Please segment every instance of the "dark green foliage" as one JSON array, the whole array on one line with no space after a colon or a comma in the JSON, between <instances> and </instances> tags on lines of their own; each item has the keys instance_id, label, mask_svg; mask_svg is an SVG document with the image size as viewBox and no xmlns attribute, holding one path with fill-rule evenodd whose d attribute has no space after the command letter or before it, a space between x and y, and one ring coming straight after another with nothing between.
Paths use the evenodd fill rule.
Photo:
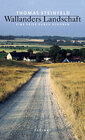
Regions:
<instances>
[{"instance_id":1,"label":"dark green foliage","mask_svg":"<svg viewBox=\"0 0 85 140\"><path fill-rule=\"evenodd\" d=\"M55 45L54 46L50 48L49 52L49 56L52 58L53 62L57 62L56 61L57 56L61 57L59 56L61 49L59 46Z\"/></svg>"},{"instance_id":2,"label":"dark green foliage","mask_svg":"<svg viewBox=\"0 0 85 140\"><path fill-rule=\"evenodd\" d=\"M42 53L37 53L36 56L36 60L37 62L41 62L42 61L44 56L43 55Z\"/></svg>"},{"instance_id":3,"label":"dark green foliage","mask_svg":"<svg viewBox=\"0 0 85 140\"><path fill-rule=\"evenodd\" d=\"M85 59L85 48L79 49L75 49L71 50L69 49L65 50L60 48L58 45L54 45L54 46L50 48L49 53L50 56L53 62L61 62L66 58L67 58L72 61L74 56L75 57L77 57L74 59L77 59L76 62L78 59L79 58L81 62L81 59L84 63Z\"/></svg>"},{"instance_id":4,"label":"dark green foliage","mask_svg":"<svg viewBox=\"0 0 85 140\"><path fill-rule=\"evenodd\" d=\"M30 53L33 53L33 50L31 49L26 50Z\"/></svg>"},{"instance_id":5,"label":"dark green foliage","mask_svg":"<svg viewBox=\"0 0 85 140\"><path fill-rule=\"evenodd\" d=\"M8 54L4 51L1 51L0 54L0 59L5 59L7 55Z\"/></svg>"},{"instance_id":6,"label":"dark green foliage","mask_svg":"<svg viewBox=\"0 0 85 140\"><path fill-rule=\"evenodd\" d=\"M72 55L75 56L80 56L81 54L79 49L73 49L72 51Z\"/></svg>"},{"instance_id":7,"label":"dark green foliage","mask_svg":"<svg viewBox=\"0 0 85 140\"><path fill-rule=\"evenodd\" d=\"M66 54L66 50L62 50L59 46L55 45L54 46L50 48L49 53L50 56L53 62L62 62L63 60L64 58L65 60Z\"/></svg>"},{"instance_id":8,"label":"dark green foliage","mask_svg":"<svg viewBox=\"0 0 85 140\"><path fill-rule=\"evenodd\" d=\"M82 61L84 61L85 63L85 48L81 49L80 48L80 52Z\"/></svg>"}]
</instances>

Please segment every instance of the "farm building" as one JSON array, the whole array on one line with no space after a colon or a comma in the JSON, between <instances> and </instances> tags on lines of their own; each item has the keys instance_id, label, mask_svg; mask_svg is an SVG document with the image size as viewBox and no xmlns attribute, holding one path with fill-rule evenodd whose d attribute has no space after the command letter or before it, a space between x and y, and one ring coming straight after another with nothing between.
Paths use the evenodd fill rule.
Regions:
<instances>
[{"instance_id":1,"label":"farm building","mask_svg":"<svg viewBox=\"0 0 85 140\"><path fill-rule=\"evenodd\" d=\"M44 61L48 61L52 58L45 57L44 60Z\"/></svg>"},{"instance_id":2,"label":"farm building","mask_svg":"<svg viewBox=\"0 0 85 140\"><path fill-rule=\"evenodd\" d=\"M66 63L75 62L81 62L81 57L79 56L72 56L72 58L65 58L62 63Z\"/></svg>"},{"instance_id":3,"label":"farm building","mask_svg":"<svg viewBox=\"0 0 85 140\"><path fill-rule=\"evenodd\" d=\"M36 61L36 55L35 54L31 54L28 52L10 52L12 53L8 53L7 56L7 60L19 60L30 61L34 61L32 62Z\"/></svg>"},{"instance_id":4,"label":"farm building","mask_svg":"<svg viewBox=\"0 0 85 140\"><path fill-rule=\"evenodd\" d=\"M50 59L49 54L48 52L44 52L43 54L44 58L43 57L44 61L50 61L51 57Z\"/></svg>"},{"instance_id":5,"label":"farm building","mask_svg":"<svg viewBox=\"0 0 85 140\"><path fill-rule=\"evenodd\" d=\"M73 56L72 58L72 62L81 62L81 56Z\"/></svg>"},{"instance_id":6,"label":"farm building","mask_svg":"<svg viewBox=\"0 0 85 140\"><path fill-rule=\"evenodd\" d=\"M65 58L62 63L69 63L70 62L69 59Z\"/></svg>"},{"instance_id":7,"label":"farm building","mask_svg":"<svg viewBox=\"0 0 85 140\"><path fill-rule=\"evenodd\" d=\"M7 56L7 60L12 60L13 59L11 53L8 53Z\"/></svg>"}]
</instances>

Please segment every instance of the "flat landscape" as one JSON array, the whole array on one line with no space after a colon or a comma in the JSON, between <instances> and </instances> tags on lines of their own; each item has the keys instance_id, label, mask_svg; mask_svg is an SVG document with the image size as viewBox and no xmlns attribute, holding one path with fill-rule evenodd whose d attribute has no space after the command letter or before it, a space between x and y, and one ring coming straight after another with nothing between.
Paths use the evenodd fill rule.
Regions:
<instances>
[{"instance_id":1,"label":"flat landscape","mask_svg":"<svg viewBox=\"0 0 85 140\"><path fill-rule=\"evenodd\" d=\"M29 140L47 140L51 138L51 140L85 140L85 135L84 137L85 131L85 96L84 98L85 90L85 54L85 50L80 48L85 48L84 46L74 45L66 45L54 46L51 44L44 42L44 39L19 39L12 40L0 40L0 140L13 140L11 139L19 140L17 139L24 140L22 139ZM29 62L22 59L19 62L19 59L10 60L6 60L7 53L15 51L18 52L26 52L30 50L32 51L36 57L36 62ZM50 61L44 62L44 59L38 59L44 54L48 53L47 57L49 56L49 52L51 52L51 57ZM62 63L66 56L69 60L75 58L76 58L76 61L69 61L71 63ZM50 51L53 46L54 50ZM71 54L68 57L67 54ZM58 59L62 57L62 60ZM55 55L52 57L53 53ZM46 56L44 55L43 58Z\"/></svg>"},{"instance_id":2,"label":"flat landscape","mask_svg":"<svg viewBox=\"0 0 85 140\"><path fill-rule=\"evenodd\" d=\"M53 44L51 44L44 42L44 39L24 39L20 38L22 39L18 38L20 39L10 40L0 40L0 51L4 51L8 53L9 52L15 51L19 52L23 51L27 51L28 49L32 49L34 51L38 51L36 52L40 51L40 52L44 51L48 51ZM78 49L85 48L85 46L80 46L82 45L78 46L80 45L76 46L78 45L58 45L63 49L69 49L73 50L74 49Z\"/></svg>"}]
</instances>

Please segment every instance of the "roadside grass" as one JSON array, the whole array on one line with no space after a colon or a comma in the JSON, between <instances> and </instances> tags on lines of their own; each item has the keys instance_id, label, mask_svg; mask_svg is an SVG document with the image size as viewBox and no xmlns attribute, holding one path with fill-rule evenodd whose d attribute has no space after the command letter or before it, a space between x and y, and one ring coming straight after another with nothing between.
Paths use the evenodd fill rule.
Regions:
<instances>
[{"instance_id":1,"label":"roadside grass","mask_svg":"<svg viewBox=\"0 0 85 140\"><path fill-rule=\"evenodd\" d=\"M13 93L30 79L34 73L38 70L38 68L24 63L24 62L9 61L5 60L0 60L0 102L5 100L7 97Z\"/></svg>"},{"instance_id":2,"label":"roadside grass","mask_svg":"<svg viewBox=\"0 0 85 140\"><path fill-rule=\"evenodd\" d=\"M65 114L69 121L72 126L74 134L80 139L78 140L85 140L85 64L83 63L70 63L62 64L57 63L59 64L51 64L50 74L51 78L51 84L53 92L57 98L58 102Z\"/></svg>"}]
</instances>

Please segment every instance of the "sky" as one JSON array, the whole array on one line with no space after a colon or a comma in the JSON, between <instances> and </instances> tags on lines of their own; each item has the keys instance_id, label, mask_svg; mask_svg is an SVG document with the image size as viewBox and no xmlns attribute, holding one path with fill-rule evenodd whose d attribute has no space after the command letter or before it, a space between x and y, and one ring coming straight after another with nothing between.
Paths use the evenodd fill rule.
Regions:
<instances>
[{"instance_id":1,"label":"sky","mask_svg":"<svg viewBox=\"0 0 85 140\"><path fill-rule=\"evenodd\" d=\"M75 37L73 36L80 37L85 37L85 30L84 32L85 26L85 0L0 0L0 35L21 35L40 36L49 35L54 36L52 35L61 36L68 36ZM6 22L4 16L12 15L16 15L16 11L70 11L71 13L71 15L77 15L81 17L81 22L77 23L72 23L68 26L57 26L59 25L53 26L21 26L17 26L15 25L17 24L13 23Z\"/></svg>"}]
</instances>

